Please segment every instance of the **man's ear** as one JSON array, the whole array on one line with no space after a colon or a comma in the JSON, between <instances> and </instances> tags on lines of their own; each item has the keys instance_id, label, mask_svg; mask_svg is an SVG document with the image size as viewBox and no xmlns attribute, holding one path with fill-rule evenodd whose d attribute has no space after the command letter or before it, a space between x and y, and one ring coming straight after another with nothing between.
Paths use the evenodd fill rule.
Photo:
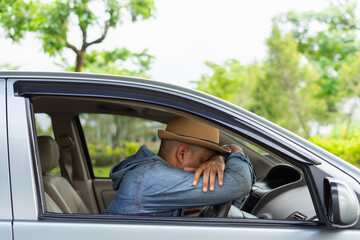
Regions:
<instances>
[{"instance_id":1,"label":"man's ear","mask_svg":"<svg viewBox=\"0 0 360 240\"><path fill-rule=\"evenodd\" d=\"M189 149L189 147L185 144L180 144L177 149L176 152L176 157L177 161L181 164L183 164L185 158L187 153L188 153Z\"/></svg>"}]
</instances>

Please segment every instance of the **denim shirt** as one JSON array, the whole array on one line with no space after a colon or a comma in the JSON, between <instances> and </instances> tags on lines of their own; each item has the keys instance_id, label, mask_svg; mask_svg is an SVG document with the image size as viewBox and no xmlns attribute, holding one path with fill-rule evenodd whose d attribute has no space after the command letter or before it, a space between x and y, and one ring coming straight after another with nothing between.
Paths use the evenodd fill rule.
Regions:
<instances>
[{"instance_id":1,"label":"denim shirt","mask_svg":"<svg viewBox=\"0 0 360 240\"><path fill-rule=\"evenodd\" d=\"M143 144L136 154L119 163L113 167L110 173L110 177L113 181L113 188L118 191L116 196L106 210L104 214L122 214L141 215L164 216L180 216L183 208L216 204L222 203L244 198L250 191L255 181L255 176L249 158L241 153L234 153L230 154L226 161L226 166L224 172L224 177L223 186L219 186L216 177L215 191L202 192L202 176L199 180L197 186L192 185L194 173L171 167L167 162L157 155L153 153Z\"/></svg>"}]
</instances>

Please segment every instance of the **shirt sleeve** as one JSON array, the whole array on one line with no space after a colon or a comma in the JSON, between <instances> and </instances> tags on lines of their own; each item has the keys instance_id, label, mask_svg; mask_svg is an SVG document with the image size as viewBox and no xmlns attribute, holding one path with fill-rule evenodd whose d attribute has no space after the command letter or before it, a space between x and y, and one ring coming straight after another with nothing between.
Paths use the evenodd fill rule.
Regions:
<instances>
[{"instance_id":1,"label":"shirt sleeve","mask_svg":"<svg viewBox=\"0 0 360 240\"><path fill-rule=\"evenodd\" d=\"M174 209L224 203L245 197L250 191L255 181L255 177L252 166L247 156L241 153L231 153L226 162L226 166L224 172L224 179L223 186L218 186L218 180L216 177L215 191L202 192L202 175L196 186L192 185L194 173L187 172L182 170L159 164L149 164L144 172L136 193L141 205L144 210L162 210L166 211Z\"/></svg>"}]
</instances>

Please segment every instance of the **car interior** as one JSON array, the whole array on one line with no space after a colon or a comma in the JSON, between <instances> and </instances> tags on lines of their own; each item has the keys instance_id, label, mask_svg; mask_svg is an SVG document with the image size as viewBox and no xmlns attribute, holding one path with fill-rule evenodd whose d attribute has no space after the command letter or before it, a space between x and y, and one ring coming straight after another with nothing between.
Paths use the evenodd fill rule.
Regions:
<instances>
[{"instance_id":1,"label":"car interior","mask_svg":"<svg viewBox=\"0 0 360 240\"><path fill-rule=\"evenodd\" d=\"M183 115L203 121L209 124L214 124L205 119L172 109L145 103L101 98L52 96L35 96L31 98L37 135L38 157L41 175L39 178L41 195L45 203L44 211L48 213L61 214L102 214L117 193L112 188L112 181L108 177L111 167L128 156L135 153L138 147L145 143L155 154L159 146L159 140L156 135L158 129L163 129L168 121L174 116ZM301 166L296 166L287 159L283 159L244 138L238 133L217 126L220 130L220 145L233 143L240 144L253 165L257 180L252 190L245 200L212 206L195 207L186 210L183 216L192 217L218 217L268 219L302 221L316 221L317 217L312 199Z\"/></svg>"}]
</instances>

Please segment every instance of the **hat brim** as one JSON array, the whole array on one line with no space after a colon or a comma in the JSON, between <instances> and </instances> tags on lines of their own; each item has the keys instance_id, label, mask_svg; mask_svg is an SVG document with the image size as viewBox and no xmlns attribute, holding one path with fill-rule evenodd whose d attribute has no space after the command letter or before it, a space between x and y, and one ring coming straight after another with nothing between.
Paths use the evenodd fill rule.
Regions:
<instances>
[{"instance_id":1,"label":"hat brim","mask_svg":"<svg viewBox=\"0 0 360 240\"><path fill-rule=\"evenodd\" d=\"M217 152L224 153L231 153L231 152L230 148L226 147L222 147L220 146L216 143L209 141L208 141L201 139L175 134L165 130L158 130L158 136L160 139L167 140L173 140L181 142L211 149Z\"/></svg>"}]
</instances>

